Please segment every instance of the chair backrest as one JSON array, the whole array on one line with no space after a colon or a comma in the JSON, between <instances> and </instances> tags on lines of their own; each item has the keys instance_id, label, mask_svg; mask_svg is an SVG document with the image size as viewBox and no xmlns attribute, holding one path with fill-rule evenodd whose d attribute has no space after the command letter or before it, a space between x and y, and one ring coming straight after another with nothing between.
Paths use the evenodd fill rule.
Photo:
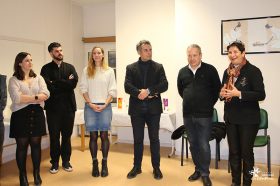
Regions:
<instances>
[{"instance_id":1,"label":"chair backrest","mask_svg":"<svg viewBox=\"0 0 280 186\"><path fill-rule=\"evenodd\" d=\"M213 123L218 122L218 116L217 111L214 107L213 113L212 120Z\"/></svg>"},{"instance_id":2,"label":"chair backrest","mask_svg":"<svg viewBox=\"0 0 280 186\"><path fill-rule=\"evenodd\" d=\"M267 129L268 127L268 115L266 110L261 108L260 111L260 120L259 129Z\"/></svg>"}]
</instances>

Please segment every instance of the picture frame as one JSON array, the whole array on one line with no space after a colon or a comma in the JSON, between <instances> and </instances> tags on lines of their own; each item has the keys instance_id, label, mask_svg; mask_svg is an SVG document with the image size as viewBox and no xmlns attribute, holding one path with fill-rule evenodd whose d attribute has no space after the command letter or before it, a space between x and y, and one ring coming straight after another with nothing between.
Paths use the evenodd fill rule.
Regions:
<instances>
[{"instance_id":1,"label":"picture frame","mask_svg":"<svg viewBox=\"0 0 280 186\"><path fill-rule=\"evenodd\" d=\"M280 16L271 16L267 17L260 17L239 19L221 20L221 55L227 55L227 46L234 41L242 41L245 46L245 50L246 54L252 54L275 53L280 53Z\"/></svg>"},{"instance_id":2,"label":"picture frame","mask_svg":"<svg viewBox=\"0 0 280 186\"><path fill-rule=\"evenodd\" d=\"M113 68L115 76L116 79L116 51L114 50L109 50L108 53L108 66L112 68ZM117 98L113 98L112 103L113 106L116 106L117 102Z\"/></svg>"}]
</instances>

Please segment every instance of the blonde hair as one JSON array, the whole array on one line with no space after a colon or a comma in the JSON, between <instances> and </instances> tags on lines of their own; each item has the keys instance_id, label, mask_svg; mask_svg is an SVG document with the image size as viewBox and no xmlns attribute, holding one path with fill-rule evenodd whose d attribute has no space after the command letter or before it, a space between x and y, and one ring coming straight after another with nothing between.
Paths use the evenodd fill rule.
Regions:
<instances>
[{"instance_id":1,"label":"blonde hair","mask_svg":"<svg viewBox=\"0 0 280 186\"><path fill-rule=\"evenodd\" d=\"M105 60L104 53L104 49L102 47L96 46L92 48L91 54L88 62L87 73L87 74L89 78L93 78L96 72L96 67L95 62L93 58L93 51L97 48L101 49L102 55L103 53L102 63L102 67L104 70L108 69L108 65Z\"/></svg>"}]
</instances>

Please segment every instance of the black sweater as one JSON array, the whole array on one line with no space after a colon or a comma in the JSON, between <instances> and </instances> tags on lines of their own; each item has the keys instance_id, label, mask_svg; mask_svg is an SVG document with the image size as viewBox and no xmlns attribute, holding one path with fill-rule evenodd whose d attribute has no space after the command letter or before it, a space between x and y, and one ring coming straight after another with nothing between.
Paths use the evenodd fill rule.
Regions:
<instances>
[{"instance_id":1,"label":"black sweater","mask_svg":"<svg viewBox=\"0 0 280 186\"><path fill-rule=\"evenodd\" d=\"M218 73L214 66L203 62L201 62L201 67L196 70L195 76L188 66L183 67L179 72L177 80L177 85L178 91L180 95L183 99L183 115L184 117L188 116L192 116L200 118L208 117L212 117L213 112L213 108L215 104L218 99L221 86L221 84Z\"/></svg>"},{"instance_id":2,"label":"black sweater","mask_svg":"<svg viewBox=\"0 0 280 186\"><path fill-rule=\"evenodd\" d=\"M78 76L73 65L63 62L61 63L60 67L53 61L42 67L41 72L42 77L44 78L47 85L48 89L50 92L50 97L45 103L45 109L48 110L48 109L53 110L66 110L74 112L76 111L76 103L74 91L78 81ZM71 74L74 76L73 79L68 79Z\"/></svg>"}]
</instances>

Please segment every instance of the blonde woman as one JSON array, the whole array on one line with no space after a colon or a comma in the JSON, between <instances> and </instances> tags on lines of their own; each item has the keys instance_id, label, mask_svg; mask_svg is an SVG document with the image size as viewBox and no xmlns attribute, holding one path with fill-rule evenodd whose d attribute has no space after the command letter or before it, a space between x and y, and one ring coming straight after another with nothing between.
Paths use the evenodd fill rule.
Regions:
<instances>
[{"instance_id":1,"label":"blonde woman","mask_svg":"<svg viewBox=\"0 0 280 186\"><path fill-rule=\"evenodd\" d=\"M108 176L107 160L110 143L108 137L108 130L110 130L111 124L112 113L111 102L113 97L116 97L116 82L114 73L113 69L107 66L104 59L104 49L100 47L94 47L92 50L91 56L89 60L88 65L83 71L82 77L80 85L80 89L83 95L85 102L84 114L85 120L86 130L90 132L90 139L89 146L92 158L93 163L92 172L92 177L98 177L100 174L98 166L97 153L98 149L97 142L98 136L98 132L100 132L102 155L103 157L102 162L101 177L105 177Z\"/></svg>"}]
</instances>

